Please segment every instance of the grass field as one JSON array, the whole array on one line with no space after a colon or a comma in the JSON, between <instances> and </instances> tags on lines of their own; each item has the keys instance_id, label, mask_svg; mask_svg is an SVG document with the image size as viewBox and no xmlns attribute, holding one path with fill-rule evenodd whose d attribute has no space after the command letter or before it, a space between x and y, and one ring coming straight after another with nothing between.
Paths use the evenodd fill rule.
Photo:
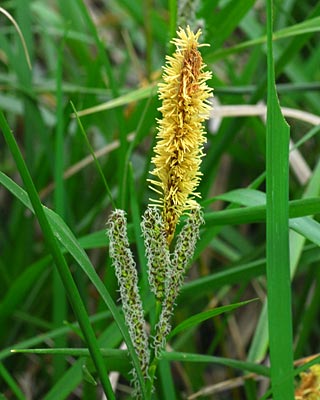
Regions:
<instances>
[{"instance_id":1,"label":"grass field","mask_svg":"<svg viewBox=\"0 0 320 400\"><path fill-rule=\"evenodd\" d=\"M222 0L98 0L3 0L0 7L0 399L90 400L99 399L127 399L132 395L131 372L133 368L142 398L158 400L190 399L241 400L320 400L320 268L320 225L318 221L320 183L319 142L320 120L320 1ZM151 198L156 196L149 187L161 104L157 92L166 56L175 50L171 41L180 24L184 29L186 24L203 32L199 41L210 45L199 48L207 71L213 71L207 85L214 89L213 109L205 126L207 131L198 201L203 211L204 221L171 321L172 328L165 350L148 371L154 381L147 380L123 315L116 275L109 252L106 222L114 209L126 210L128 239L137 266L139 289L148 330L154 335L158 310L148 284L147 259L140 223ZM183 214L175 237L181 232L187 217Z\"/></svg>"}]
</instances>

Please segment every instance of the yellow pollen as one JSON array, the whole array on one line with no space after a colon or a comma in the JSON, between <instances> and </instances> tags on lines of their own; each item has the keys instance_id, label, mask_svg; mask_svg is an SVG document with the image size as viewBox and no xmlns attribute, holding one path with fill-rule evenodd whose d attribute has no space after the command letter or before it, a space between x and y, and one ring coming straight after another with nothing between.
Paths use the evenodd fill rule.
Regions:
<instances>
[{"instance_id":1,"label":"yellow pollen","mask_svg":"<svg viewBox=\"0 0 320 400\"><path fill-rule=\"evenodd\" d=\"M209 116L211 107L208 100L212 95L212 91L205 82L212 77L212 73L204 70L206 66L203 62L201 54L198 49L199 45L198 40L202 30L194 34L188 26L186 30L179 28L176 38L171 41L176 47L175 54L166 57L166 64L163 70L163 83L160 83L158 92L162 105L159 109L162 114L162 119L158 120L157 144L154 149L155 155L151 160L155 167L151 173L156 179L149 180L152 189L162 195L160 202L162 209L168 244L172 241L177 224L182 213L195 207L196 203L194 198L200 196L195 190L199 184L201 175L199 168L203 154L203 146L206 141L203 123ZM152 200L153 204L159 205L159 200Z\"/></svg>"}]
</instances>

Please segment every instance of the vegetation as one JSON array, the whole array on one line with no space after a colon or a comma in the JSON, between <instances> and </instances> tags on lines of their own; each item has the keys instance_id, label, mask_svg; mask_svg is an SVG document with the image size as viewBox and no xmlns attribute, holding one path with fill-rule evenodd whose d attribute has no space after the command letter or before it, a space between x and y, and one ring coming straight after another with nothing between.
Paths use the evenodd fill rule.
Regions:
<instances>
[{"instance_id":1,"label":"vegetation","mask_svg":"<svg viewBox=\"0 0 320 400\"><path fill-rule=\"evenodd\" d=\"M108 398L126 399L133 395L132 386L146 399L237 399L312 400L320 398L319 342L320 226L317 216L320 211L319 116L320 88L319 61L320 1L176 0L24 1L2 1L0 11L0 210L1 220L0 241L0 399L99 399L104 391ZM162 171L156 135L164 107L157 93L166 54L173 55L178 27L189 24L193 31L202 30L199 49L205 65L207 85L214 89L213 110L207 123L205 141L200 175L194 171L204 225L196 207L197 222L192 226L192 212L187 215L182 203L180 222L170 232L169 243L161 242L162 221L144 211L158 200L149 186L165 188ZM178 246L181 258L192 257L178 298L170 297L170 310L175 306L164 351L162 336L152 365L141 361L128 321L129 304L119 302L118 278L122 276L112 265L120 248L111 243L121 225L110 223L110 215L126 216L128 240L138 275L131 271L131 283L139 282L139 316L147 321L143 340L158 339L156 328L164 277L152 276L154 297L147 281L151 255L144 245L170 247L162 258L175 261L174 246ZM186 253L183 238L195 238L200 225L200 233L194 249ZM156 220L150 225L159 228L149 231L147 216ZM182 274L173 290L179 291ZM172 202L165 207L172 212Z\"/></svg>"}]
</instances>

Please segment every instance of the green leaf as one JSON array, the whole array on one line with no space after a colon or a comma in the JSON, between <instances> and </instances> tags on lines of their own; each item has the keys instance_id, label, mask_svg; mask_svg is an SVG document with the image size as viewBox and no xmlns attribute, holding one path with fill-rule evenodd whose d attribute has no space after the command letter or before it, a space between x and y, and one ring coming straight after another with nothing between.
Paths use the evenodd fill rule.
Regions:
<instances>
[{"instance_id":1,"label":"green leaf","mask_svg":"<svg viewBox=\"0 0 320 400\"><path fill-rule=\"evenodd\" d=\"M221 211L205 213L204 217L206 224L205 229L211 226L250 223L264 222L266 219L266 205L261 205L259 206L252 206L243 208L229 209ZM316 198L307 198L300 200L293 200L289 202L289 217L292 218L316 214L320 212L320 201ZM244 201L244 198L239 198L239 201Z\"/></svg>"},{"instance_id":2,"label":"green leaf","mask_svg":"<svg viewBox=\"0 0 320 400\"><path fill-rule=\"evenodd\" d=\"M245 301L215 308L195 315L185 320L172 330L168 337L169 339L176 335L182 331L198 325L202 322L221 314L231 311L247 304L257 299L253 299L251 300Z\"/></svg>"},{"instance_id":3,"label":"green leaf","mask_svg":"<svg viewBox=\"0 0 320 400\"><path fill-rule=\"evenodd\" d=\"M141 374L140 365L127 330L125 323L104 284L99 277L87 255L71 231L64 222L61 217L48 208L43 206L44 211L47 217L54 235L59 241L74 258L93 284L101 296L101 297L111 312L119 328L128 347L133 362L135 366ZM0 182L9 190L27 207L32 211L33 210L27 195L24 190L4 174L0 171ZM141 381L143 383L142 375L140 375Z\"/></svg>"},{"instance_id":4,"label":"green leaf","mask_svg":"<svg viewBox=\"0 0 320 400\"><path fill-rule=\"evenodd\" d=\"M310 19L299 24L296 24L291 27L280 30L274 33L273 40L278 40L291 37L296 37L297 35L301 35L312 32L320 32L320 17L315 17ZM226 57L229 55L237 53L251 47L266 43L267 39L267 35L265 35L255 39L243 42L241 44L237 45L224 49L218 50L211 54L206 57L207 62L212 62Z\"/></svg>"},{"instance_id":5,"label":"green leaf","mask_svg":"<svg viewBox=\"0 0 320 400\"><path fill-rule=\"evenodd\" d=\"M166 360L175 361L185 362L200 363L212 363L226 366L244 371L248 371L264 376L269 376L269 368L262 365L256 364L250 362L240 361L229 358L217 357L209 355L194 354L190 353L177 352L171 351L173 352L163 352L161 358Z\"/></svg>"},{"instance_id":6,"label":"green leaf","mask_svg":"<svg viewBox=\"0 0 320 400\"><path fill-rule=\"evenodd\" d=\"M11 151L22 179L27 189L30 200L47 244L59 273L64 286L68 294L70 302L76 315L89 349L94 363L99 374L102 385L105 392L113 400L114 395L101 354L97 345L97 340L90 324L89 318L78 290L68 266L55 237L47 216L45 210L41 203L33 181L16 141L2 112L0 112L0 125L2 129L4 137Z\"/></svg>"},{"instance_id":7,"label":"green leaf","mask_svg":"<svg viewBox=\"0 0 320 400\"><path fill-rule=\"evenodd\" d=\"M266 144L267 149L266 164L266 194L267 198L266 211L267 243L266 242L267 270L268 317L272 391L274 400L292 400L294 396L293 375L293 349L291 303L290 269L289 252L289 152L289 127L282 115L276 91L272 42L273 18L272 20L273 0L267 0L267 50L268 74L267 121Z\"/></svg>"},{"instance_id":8,"label":"green leaf","mask_svg":"<svg viewBox=\"0 0 320 400\"><path fill-rule=\"evenodd\" d=\"M319 246L320 246L320 224L316 221L313 219L309 217L305 217L301 218L297 218L290 220L290 228L292 229L312 242Z\"/></svg>"},{"instance_id":9,"label":"green leaf","mask_svg":"<svg viewBox=\"0 0 320 400\"><path fill-rule=\"evenodd\" d=\"M293 277L297 268L301 252L305 242L305 237L309 238L312 241L316 241L318 235L317 230L312 230L303 222L305 218L307 219L310 217L301 218L301 223L299 223L300 218L289 220L289 225L291 229L299 233L299 235L292 236L290 243L290 249L292 249L290 256L291 270L291 277ZM257 361L262 360L265 356L268 344L268 334L267 311L267 303L265 303L262 310L254 337L249 352L248 359L252 361ZM315 196L319 193L320 183L320 163L319 161L314 170L309 183L303 195L303 199L307 199L311 196Z\"/></svg>"},{"instance_id":10,"label":"green leaf","mask_svg":"<svg viewBox=\"0 0 320 400\"><path fill-rule=\"evenodd\" d=\"M150 85L148 86L131 91L114 99L112 99L106 102L90 108L82 110L77 113L79 117L92 114L122 106L134 102L154 96L156 93L156 85ZM75 117L75 113L71 116Z\"/></svg>"},{"instance_id":11,"label":"green leaf","mask_svg":"<svg viewBox=\"0 0 320 400\"><path fill-rule=\"evenodd\" d=\"M180 302L187 300L191 295L193 299L212 293L213 289L218 289L225 285L231 285L240 282L246 282L253 278L263 275L265 272L265 259L260 259L249 263L230 268L226 268L222 271L197 279L187 283L182 287L179 299Z\"/></svg>"},{"instance_id":12,"label":"green leaf","mask_svg":"<svg viewBox=\"0 0 320 400\"><path fill-rule=\"evenodd\" d=\"M260 191L248 188L249 189L236 189L217 196L214 199L227 201L231 203L248 206L255 206L264 205L266 201L266 197L264 193Z\"/></svg>"}]
</instances>

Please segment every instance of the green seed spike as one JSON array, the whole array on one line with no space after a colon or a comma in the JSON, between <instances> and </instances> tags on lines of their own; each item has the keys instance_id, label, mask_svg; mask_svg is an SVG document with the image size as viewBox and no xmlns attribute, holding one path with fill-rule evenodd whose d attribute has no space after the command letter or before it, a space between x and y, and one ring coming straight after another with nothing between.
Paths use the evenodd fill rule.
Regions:
<instances>
[{"instance_id":1,"label":"green seed spike","mask_svg":"<svg viewBox=\"0 0 320 400\"><path fill-rule=\"evenodd\" d=\"M165 292L165 280L171 268L169 248L167 242L164 224L159 210L155 207L149 207L145 211L141 225L143 235L145 244L145 249L148 265L148 276L150 288L155 295L157 301L161 302Z\"/></svg>"},{"instance_id":2,"label":"green seed spike","mask_svg":"<svg viewBox=\"0 0 320 400\"><path fill-rule=\"evenodd\" d=\"M110 245L109 252L114 264L117 279L119 284L120 294L125 319L132 342L140 362L141 370L147 380L150 355L148 341L148 337L145 328L144 314L141 300L138 288L138 280L136 264L129 246L129 242L127 236L127 222L124 210L115 209L110 216L107 223L107 233L109 237ZM136 391L135 398L139 398L139 386L135 371L132 371L133 381Z\"/></svg>"},{"instance_id":3,"label":"green seed spike","mask_svg":"<svg viewBox=\"0 0 320 400\"><path fill-rule=\"evenodd\" d=\"M167 337L171 330L171 325L170 321L175 304L176 299L183 283L185 273L194 253L197 240L199 236L200 227L204 222L199 204L195 209L191 210L190 214L185 224L177 238L175 250L172 257L170 273L167 277L165 289L165 296L162 305L162 310L160 315L159 322L156 328L156 333L153 344L156 357L160 357L161 352L165 345Z\"/></svg>"}]
</instances>

